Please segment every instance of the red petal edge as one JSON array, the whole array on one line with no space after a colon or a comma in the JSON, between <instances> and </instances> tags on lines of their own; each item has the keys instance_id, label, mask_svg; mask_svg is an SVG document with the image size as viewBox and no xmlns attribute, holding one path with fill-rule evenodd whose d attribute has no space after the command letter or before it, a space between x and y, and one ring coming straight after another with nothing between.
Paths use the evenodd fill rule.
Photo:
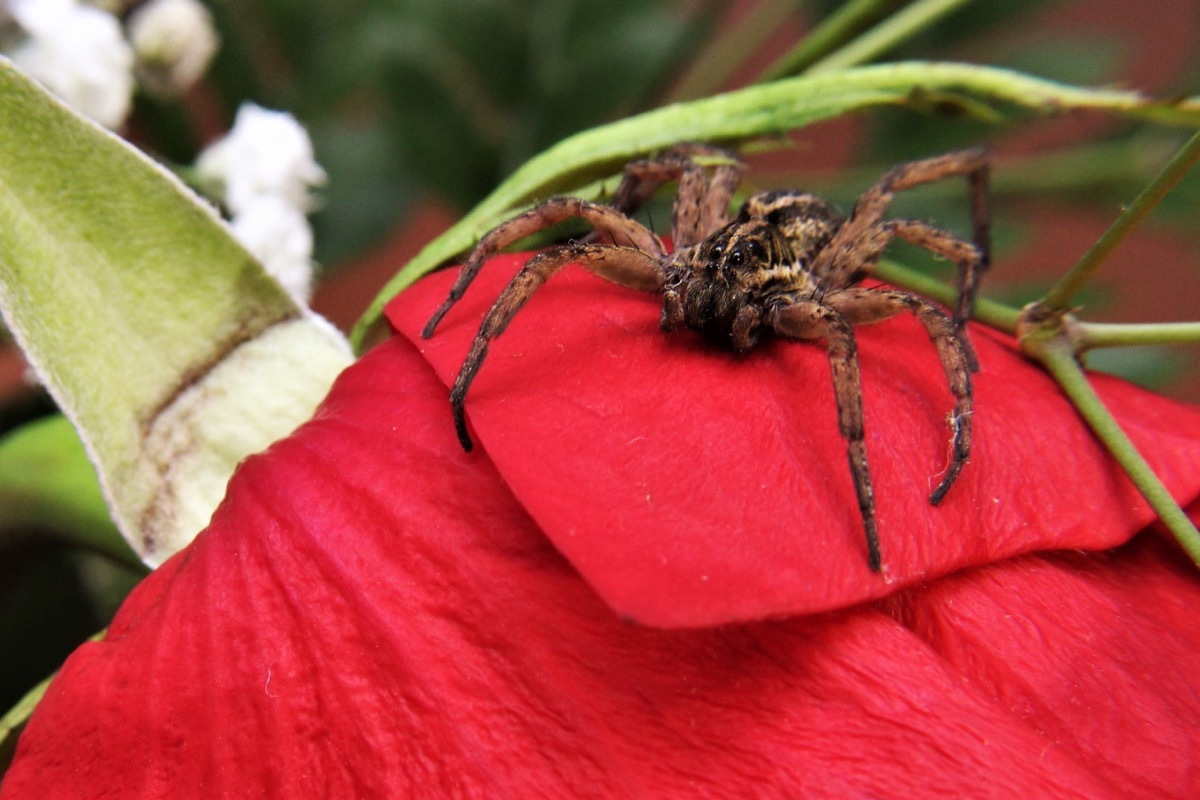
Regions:
<instances>
[{"instance_id":1,"label":"red petal edge","mask_svg":"<svg viewBox=\"0 0 1200 800\"><path fill-rule=\"evenodd\" d=\"M343 374L314 421L239 470L208 531L135 590L112 624L107 641L85 645L68 661L29 725L1 797L425 797L770 798L873 796L916 797L1194 797L1200 658L1200 582L1171 549L1152 537L1105 555L1023 556L893 596L885 605L788 620L675 632L621 623L548 543L484 457L462 455L445 420L441 386L407 343L395 338Z\"/></svg>"},{"instance_id":2,"label":"red petal edge","mask_svg":"<svg viewBox=\"0 0 1200 800\"><path fill-rule=\"evenodd\" d=\"M1011 341L974 326L971 333L983 367L976 379L972 458L940 507L926 500L948 462L950 394L935 350L916 321L902 317L858 330L869 451L886 575L871 574L844 443L838 435L829 366L823 345L776 341L743 358L711 347L689 331L666 335L658 331L659 300L602 281L578 267L569 267L542 287L494 344L466 402L471 430L522 504L565 556L619 613L652 626L699 626L845 607L948 572L1040 549L1106 549L1124 542L1153 518L1153 513L1044 373L1017 353ZM1171 491L1187 503L1200 492L1200 412L1098 374L1096 388ZM454 270L433 275L401 294L387 309L388 318L427 358L447 386L453 381L484 312L527 256L494 258L428 342L418 332L449 289Z\"/></svg>"}]
</instances>

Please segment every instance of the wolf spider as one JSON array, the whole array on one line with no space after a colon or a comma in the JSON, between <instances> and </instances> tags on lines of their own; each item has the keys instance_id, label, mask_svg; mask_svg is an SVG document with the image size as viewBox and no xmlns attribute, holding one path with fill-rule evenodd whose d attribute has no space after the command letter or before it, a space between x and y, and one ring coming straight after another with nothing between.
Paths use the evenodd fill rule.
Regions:
<instances>
[{"instance_id":1,"label":"wolf spider","mask_svg":"<svg viewBox=\"0 0 1200 800\"><path fill-rule=\"evenodd\" d=\"M895 166L861 196L847 219L814 193L772 190L751 195L733 219L728 212L745 166L725 150L694 143L675 147L656 158L629 163L610 207L570 197L552 198L495 228L477 244L446 298L421 334L428 339L447 311L459 300L486 260L524 237L575 216L591 224L593 232L581 240L548 248L532 257L504 289L483 321L450 393L455 426L463 448L472 449L463 410L464 398L490 345L539 286L566 264L576 263L621 287L662 294L661 329L670 332L684 325L737 352L746 354L766 335L802 340L826 339L832 372L839 430L848 447L849 464L866 536L869 566L878 573L881 565L874 496L865 445L860 373L853 326L881 321L906 310L913 313L929 334L942 363L955 404L950 421L952 459L929 502L939 505L967 461L971 445L972 375L979 367L964 330L980 280L989 263L988 156L980 147ZM952 318L923 296L888 288L862 288L854 285L871 273L886 246L896 236L957 264L957 298ZM921 221L882 218L896 191L954 176L968 178L974 244L966 242ZM670 253L656 234L629 217L669 180L678 182L671 231L674 248Z\"/></svg>"}]
</instances>

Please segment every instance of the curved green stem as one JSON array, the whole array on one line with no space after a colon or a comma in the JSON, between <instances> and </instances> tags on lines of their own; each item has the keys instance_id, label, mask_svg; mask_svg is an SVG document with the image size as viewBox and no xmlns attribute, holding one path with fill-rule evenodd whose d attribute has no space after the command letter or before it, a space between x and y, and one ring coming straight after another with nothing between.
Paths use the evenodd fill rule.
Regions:
<instances>
[{"instance_id":1,"label":"curved green stem","mask_svg":"<svg viewBox=\"0 0 1200 800\"><path fill-rule=\"evenodd\" d=\"M0 776L4 773L14 754L18 737L53 679L51 675L29 691L7 712L0 719Z\"/></svg>"},{"instance_id":2,"label":"curved green stem","mask_svg":"<svg viewBox=\"0 0 1200 800\"><path fill-rule=\"evenodd\" d=\"M56 675L51 675L32 688L10 709L0 717L0 777L2 777L14 754L18 738ZM88 641L101 641L105 635L107 628L90 637Z\"/></svg>"},{"instance_id":3,"label":"curved green stem","mask_svg":"<svg viewBox=\"0 0 1200 800\"><path fill-rule=\"evenodd\" d=\"M1105 257L1151 212L1178 181L1182 179L1200 157L1200 131L1198 131L1157 176L1121 214L1113 224L1058 283L1038 302L1047 309L1062 310L1068 308L1072 298L1096 270Z\"/></svg>"},{"instance_id":4,"label":"curved green stem","mask_svg":"<svg viewBox=\"0 0 1200 800\"><path fill-rule=\"evenodd\" d=\"M1021 339L1022 349L1042 364L1055 379L1081 415L1127 474L1151 507L1194 562L1200 567L1200 533L1168 491L1104 405L1094 390L1076 359L1073 344L1065 334L1047 335L1040 329Z\"/></svg>"}]
</instances>

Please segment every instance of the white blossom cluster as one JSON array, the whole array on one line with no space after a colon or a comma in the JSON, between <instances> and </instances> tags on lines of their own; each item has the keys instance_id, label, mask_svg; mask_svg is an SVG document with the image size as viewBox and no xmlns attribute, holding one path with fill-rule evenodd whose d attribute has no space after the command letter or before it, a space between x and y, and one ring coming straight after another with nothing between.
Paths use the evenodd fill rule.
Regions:
<instances>
[{"instance_id":1,"label":"white blossom cluster","mask_svg":"<svg viewBox=\"0 0 1200 800\"><path fill-rule=\"evenodd\" d=\"M79 0L0 0L0 16L10 29L3 54L76 111L111 129L120 127L128 115L136 82L157 93L179 93L191 86L205 70L218 45L209 10L198 0L148 0L132 13L125 28L111 10Z\"/></svg>"},{"instance_id":2,"label":"white blossom cluster","mask_svg":"<svg viewBox=\"0 0 1200 800\"><path fill-rule=\"evenodd\" d=\"M312 189L325 181L325 173L315 160L311 141L305 129L289 113L269 110L247 102L240 108L230 133L204 150L197 161L196 170L201 181L216 188L230 214L233 233L298 302L306 304L311 293L313 239L306 215L312 208Z\"/></svg>"}]
</instances>

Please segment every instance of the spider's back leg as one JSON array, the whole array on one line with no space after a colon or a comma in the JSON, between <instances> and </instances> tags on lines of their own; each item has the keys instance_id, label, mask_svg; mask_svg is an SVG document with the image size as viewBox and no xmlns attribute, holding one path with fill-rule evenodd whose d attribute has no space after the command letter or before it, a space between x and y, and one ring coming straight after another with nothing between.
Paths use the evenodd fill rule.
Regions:
<instances>
[{"instance_id":1,"label":"spider's back leg","mask_svg":"<svg viewBox=\"0 0 1200 800\"><path fill-rule=\"evenodd\" d=\"M732 152L714 146L696 143L676 145L658 157L634 161L628 165L613 198L612 206L628 215L640 209L663 184L675 179L679 185L673 209L672 234L673 244L677 249L694 245L729 221L729 205L745 167ZM697 157L718 160L710 177L707 169L697 161Z\"/></svg>"},{"instance_id":2,"label":"spider's back leg","mask_svg":"<svg viewBox=\"0 0 1200 800\"><path fill-rule=\"evenodd\" d=\"M422 332L422 338L430 338L443 317L463 295L487 259L526 237L555 224L574 217L582 218L613 241L647 253L656 259L662 258L665 252L662 243L654 233L614 208L571 197L561 197L548 200L498 226L482 238L471 253L451 289L447 298L436 310Z\"/></svg>"},{"instance_id":3,"label":"spider's back leg","mask_svg":"<svg viewBox=\"0 0 1200 800\"><path fill-rule=\"evenodd\" d=\"M958 268L958 290L953 316L954 329L966 353L971 372L977 372L979 367L974 349L966 335L965 327L978 285L978 281L986 267L986 256L974 245L970 244L926 223L913 220L891 220L880 225L889 237L896 236L955 263Z\"/></svg>"}]
</instances>

